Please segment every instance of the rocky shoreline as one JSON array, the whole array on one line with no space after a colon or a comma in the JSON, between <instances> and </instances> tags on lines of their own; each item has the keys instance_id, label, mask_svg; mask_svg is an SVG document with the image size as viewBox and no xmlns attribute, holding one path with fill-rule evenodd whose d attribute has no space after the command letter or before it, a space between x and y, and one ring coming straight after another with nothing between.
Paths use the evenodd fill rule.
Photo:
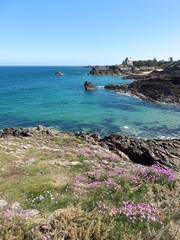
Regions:
<instances>
[{"instance_id":1,"label":"rocky shoreline","mask_svg":"<svg viewBox=\"0 0 180 240\"><path fill-rule=\"evenodd\" d=\"M102 138L96 134L84 133L68 133L55 130L42 126L30 128L10 128L0 131L0 180L1 184L0 197L0 239L38 239L116 239L136 239L155 239L160 232L162 237L167 235L167 239L178 239L179 224L178 220L179 212L179 152L179 141L175 140L161 141L136 139L124 136L112 135ZM138 216L135 223L130 220L132 216ZM155 233L154 226L159 226ZM108 229L108 234L104 233L105 229ZM152 231L153 235L148 233Z\"/></svg>"},{"instance_id":2,"label":"rocky shoreline","mask_svg":"<svg viewBox=\"0 0 180 240\"><path fill-rule=\"evenodd\" d=\"M132 79L137 80L132 83L127 85L117 84L110 84L105 86L105 89L111 90L116 92L125 93L127 94L136 96L144 100L146 100L156 102L161 102L180 105L180 62L178 61L165 68L163 71L154 71L146 75L137 74L133 74L131 73L127 75L126 75L125 79Z\"/></svg>"},{"instance_id":3,"label":"rocky shoreline","mask_svg":"<svg viewBox=\"0 0 180 240\"><path fill-rule=\"evenodd\" d=\"M107 148L113 152L120 155L124 159L129 160L136 163L149 166L155 164L159 164L165 167L171 168L176 171L180 171L180 139L167 139L169 140L151 139L147 140L114 134L109 135L102 138L98 135L89 133L81 132L76 134L79 138L86 141L90 143L97 144L105 148Z\"/></svg>"},{"instance_id":4,"label":"rocky shoreline","mask_svg":"<svg viewBox=\"0 0 180 240\"><path fill-rule=\"evenodd\" d=\"M70 135L82 140L83 141L93 145L97 145L112 152L117 154L125 161L133 163L136 163L148 166L155 164L159 164L166 168L170 168L177 172L180 170L180 139L176 139L162 140L154 139L148 140L135 138L113 134L102 138L96 134L81 132L73 134L74 133L67 133ZM42 126L31 128L21 128L17 129L13 128L3 129L5 130L0 131L0 138L3 139L14 137L22 138L30 138L34 139L39 138L46 140L48 140L48 138L60 136L62 133L61 131L55 130Z\"/></svg>"},{"instance_id":5,"label":"rocky shoreline","mask_svg":"<svg viewBox=\"0 0 180 240\"><path fill-rule=\"evenodd\" d=\"M105 88L106 89L121 93L123 93L131 95L136 96L144 100L148 100L148 101L175 104L179 105L180 103L180 84L174 84L172 80L166 80L156 79L152 79L150 80L136 81L132 83L127 85L113 84L106 85Z\"/></svg>"}]
</instances>

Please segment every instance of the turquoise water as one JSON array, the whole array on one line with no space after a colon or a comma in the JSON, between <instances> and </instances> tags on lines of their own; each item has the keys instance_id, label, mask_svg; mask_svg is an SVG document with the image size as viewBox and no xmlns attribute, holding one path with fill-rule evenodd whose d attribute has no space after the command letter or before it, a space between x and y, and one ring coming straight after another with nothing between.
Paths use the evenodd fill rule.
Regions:
<instances>
[{"instance_id":1,"label":"turquoise water","mask_svg":"<svg viewBox=\"0 0 180 240\"><path fill-rule=\"evenodd\" d=\"M163 104L156 104L144 101L137 98L115 93L102 88L105 85L111 83L118 83L127 84L131 82L123 80L119 77L105 76L87 76L88 69L80 67L0 67L0 129L11 127L30 127L40 125L45 125L45 126L66 131L85 131L96 132L102 135L116 133L140 137L159 137L163 138L176 137L180 137L180 108L176 106L172 106ZM90 81L101 88L98 90L89 92L84 91L84 81ZM60 70L66 74L60 77L54 76L54 72Z\"/></svg>"}]
</instances>

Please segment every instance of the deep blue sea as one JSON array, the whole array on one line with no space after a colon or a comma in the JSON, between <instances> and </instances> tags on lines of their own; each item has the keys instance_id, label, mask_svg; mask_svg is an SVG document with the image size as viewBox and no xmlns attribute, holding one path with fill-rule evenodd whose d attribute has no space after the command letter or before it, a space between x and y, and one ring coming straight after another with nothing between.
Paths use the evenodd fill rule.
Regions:
<instances>
[{"instance_id":1,"label":"deep blue sea","mask_svg":"<svg viewBox=\"0 0 180 240\"><path fill-rule=\"evenodd\" d=\"M127 84L133 81L122 80L121 77L105 76L87 76L86 74L90 69L79 67L0 67L0 129L11 127L29 127L41 125L65 131L86 131L95 132L104 135L115 133L139 137L154 137L161 138L180 137L180 107L163 104L157 104L144 101L134 97L116 93L103 89L104 85L112 83ZM86 92L84 89L84 81L90 81L101 88L99 90ZM57 71L61 71L66 75L58 77L53 74Z\"/></svg>"}]
</instances>

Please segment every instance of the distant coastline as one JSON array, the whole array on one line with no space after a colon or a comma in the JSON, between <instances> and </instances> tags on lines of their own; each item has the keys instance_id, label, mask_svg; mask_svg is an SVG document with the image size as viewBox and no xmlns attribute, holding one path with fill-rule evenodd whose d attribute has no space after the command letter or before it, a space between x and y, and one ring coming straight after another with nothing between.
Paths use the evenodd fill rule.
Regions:
<instances>
[{"instance_id":1,"label":"distant coastline","mask_svg":"<svg viewBox=\"0 0 180 240\"><path fill-rule=\"evenodd\" d=\"M177 62L173 62L168 65L163 69L157 69L150 67L143 67L139 70L135 70L132 66L123 67L118 65L115 65L106 67L93 67L91 71L87 74L90 75L97 76L101 75L124 76L124 79L133 79L137 81L127 85L119 84L110 84L105 86L105 89L136 96L144 100L174 104L180 105L180 63L178 60Z\"/></svg>"}]
</instances>

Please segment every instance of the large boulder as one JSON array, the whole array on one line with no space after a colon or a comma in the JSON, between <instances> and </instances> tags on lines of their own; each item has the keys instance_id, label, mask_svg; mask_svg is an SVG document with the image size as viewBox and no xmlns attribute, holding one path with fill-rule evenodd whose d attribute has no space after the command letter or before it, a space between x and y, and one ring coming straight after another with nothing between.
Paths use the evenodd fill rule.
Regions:
<instances>
[{"instance_id":1,"label":"large boulder","mask_svg":"<svg viewBox=\"0 0 180 240\"><path fill-rule=\"evenodd\" d=\"M87 80L84 84L85 90L89 90L87 91L91 90L89 91L94 90L95 90L98 88L90 82L87 82Z\"/></svg>"}]
</instances>

